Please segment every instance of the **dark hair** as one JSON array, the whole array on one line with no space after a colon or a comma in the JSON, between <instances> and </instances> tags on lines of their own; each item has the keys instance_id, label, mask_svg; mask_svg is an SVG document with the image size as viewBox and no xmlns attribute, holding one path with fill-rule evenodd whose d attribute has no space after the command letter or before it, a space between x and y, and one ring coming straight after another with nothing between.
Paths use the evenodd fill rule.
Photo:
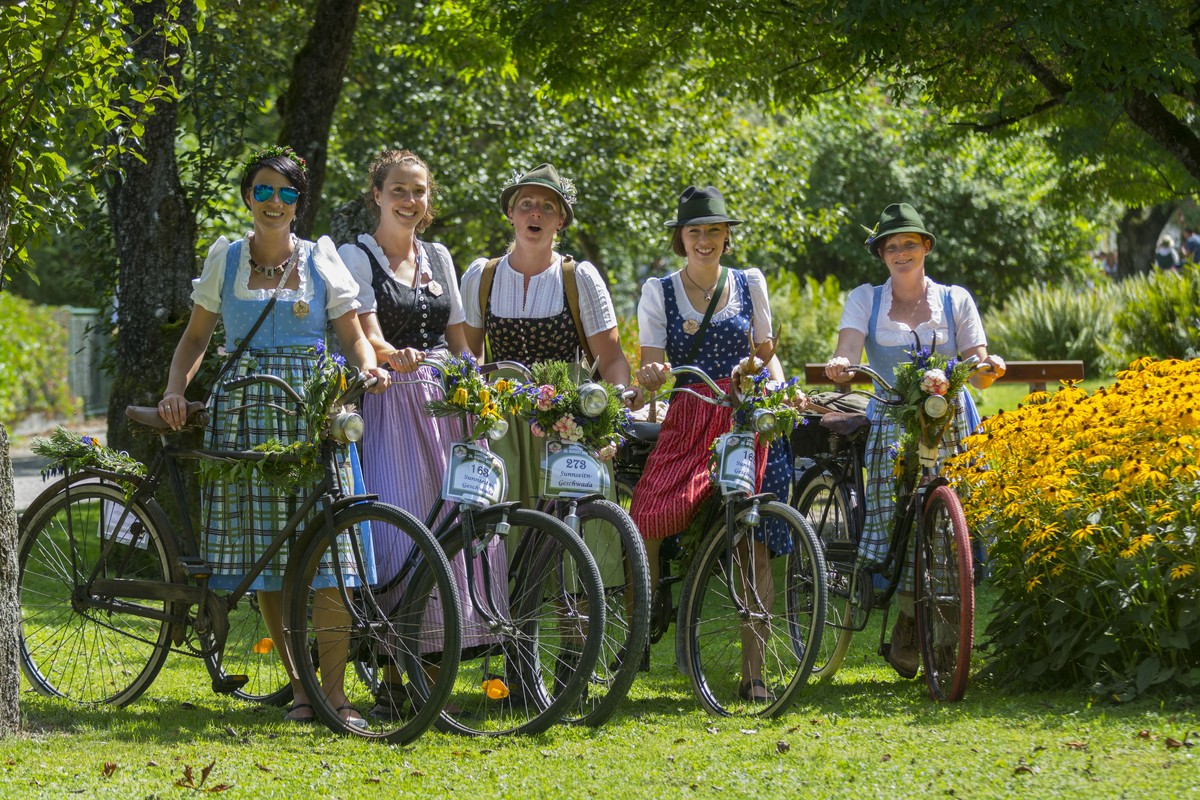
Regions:
<instances>
[{"instance_id":1,"label":"dark hair","mask_svg":"<svg viewBox=\"0 0 1200 800\"><path fill-rule=\"evenodd\" d=\"M243 173L240 186L242 199L248 210L250 206L246 198L251 191L255 177L260 170L265 168L273 170L284 176L300 194L296 209L296 218L300 217L307 207L309 194L309 184L306 170L286 155L266 155L251 160L247 164Z\"/></svg>"},{"instance_id":2,"label":"dark hair","mask_svg":"<svg viewBox=\"0 0 1200 800\"><path fill-rule=\"evenodd\" d=\"M672 251L677 255L686 258L687 253L683 243L683 231L687 226L673 227L671 242ZM727 253L734 249L731 226L726 224L726 237L723 246L722 254Z\"/></svg>"},{"instance_id":3,"label":"dark hair","mask_svg":"<svg viewBox=\"0 0 1200 800\"><path fill-rule=\"evenodd\" d=\"M887 241L894 237L909 234L918 235L924 243L932 249L934 240L930 235L921 233L914 231L896 231L876 238L872 245L872 249L876 257L882 262L886 264L883 252L884 247Z\"/></svg>"},{"instance_id":4,"label":"dark hair","mask_svg":"<svg viewBox=\"0 0 1200 800\"><path fill-rule=\"evenodd\" d=\"M397 165L409 164L422 168L426 173L429 191L425 214L417 223L416 232L420 233L430 226L435 217L433 203L434 198L440 190L427 163L413 152L405 149L390 149L383 152L373 159L368 169L368 182L364 197L365 204L375 219L379 218L380 209L374 198L374 189L382 190L384 181L389 171Z\"/></svg>"}]
</instances>

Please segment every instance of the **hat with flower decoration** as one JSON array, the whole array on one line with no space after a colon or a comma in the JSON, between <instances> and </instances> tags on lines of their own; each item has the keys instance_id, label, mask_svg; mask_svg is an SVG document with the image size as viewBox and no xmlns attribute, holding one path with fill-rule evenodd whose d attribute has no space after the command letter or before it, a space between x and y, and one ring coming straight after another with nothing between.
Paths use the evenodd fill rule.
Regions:
<instances>
[{"instance_id":1,"label":"hat with flower decoration","mask_svg":"<svg viewBox=\"0 0 1200 800\"><path fill-rule=\"evenodd\" d=\"M879 257L879 248L883 240L890 235L901 233L916 233L929 240L931 251L936 242L936 237L925 228L922 219L913 206L907 203L894 203L888 205L881 214L879 221L874 229L863 228L869 233L864 244L873 255Z\"/></svg>"},{"instance_id":2,"label":"hat with flower decoration","mask_svg":"<svg viewBox=\"0 0 1200 800\"><path fill-rule=\"evenodd\" d=\"M562 178L554 167L548 163L544 163L523 174L515 175L512 183L504 188L500 196L500 206L502 211L508 213L510 200L517 191L524 187L537 186L549 189L561 199L565 215L564 228L573 222L573 204L576 198L575 187L570 180Z\"/></svg>"}]
</instances>

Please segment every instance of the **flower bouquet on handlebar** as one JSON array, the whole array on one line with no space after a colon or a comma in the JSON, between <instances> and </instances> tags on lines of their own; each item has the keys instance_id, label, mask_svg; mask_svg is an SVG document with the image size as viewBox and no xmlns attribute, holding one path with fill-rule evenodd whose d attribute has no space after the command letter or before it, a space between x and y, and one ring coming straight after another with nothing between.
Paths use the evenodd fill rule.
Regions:
<instances>
[{"instance_id":1,"label":"flower bouquet on handlebar","mask_svg":"<svg viewBox=\"0 0 1200 800\"><path fill-rule=\"evenodd\" d=\"M530 370L532 383L524 389L529 402L527 413L533 436L547 438L542 496L605 494L610 486L608 471L601 463L610 461L623 441L629 422L618 387L595 381L577 382L571 375L572 367L565 360L534 363Z\"/></svg>"},{"instance_id":2,"label":"flower bouquet on handlebar","mask_svg":"<svg viewBox=\"0 0 1200 800\"><path fill-rule=\"evenodd\" d=\"M504 416L520 413L528 404L523 384L517 381L502 378L490 384L485 380L474 357L465 352L460 356L444 356L436 359L434 365L441 371L444 399L427 401L426 409L433 417L460 415L468 425L473 417L474 423L466 439L471 440L487 437L494 440L502 438L508 432L508 423Z\"/></svg>"},{"instance_id":3,"label":"flower bouquet on handlebar","mask_svg":"<svg viewBox=\"0 0 1200 800\"><path fill-rule=\"evenodd\" d=\"M894 381L895 401L886 405L886 413L897 421L901 433L896 446L896 477L898 490L915 486L920 467L933 467L936 463L943 436L958 411L959 396L974 371L978 358L962 359L938 353L930 347L922 347L918 339L916 348L907 352L911 360L896 367Z\"/></svg>"}]
</instances>

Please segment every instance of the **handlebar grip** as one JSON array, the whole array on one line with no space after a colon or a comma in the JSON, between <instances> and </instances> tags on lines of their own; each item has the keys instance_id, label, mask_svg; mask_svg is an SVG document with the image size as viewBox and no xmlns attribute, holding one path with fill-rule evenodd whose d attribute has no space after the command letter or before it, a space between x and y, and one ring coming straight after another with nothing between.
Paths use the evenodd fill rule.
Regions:
<instances>
[{"instance_id":1,"label":"handlebar grip","mask_svg":"<svg viewBox=\"0 0 1200 800\"><path fill-rule=\"evenodd\" d=\"M235 390L257 383L266 383L275 386L297 402L303 402L303 398L293 387L280 377L269 374L249 374L225 381L223 385L226 390Z\"/></svg>"}]
</instances>

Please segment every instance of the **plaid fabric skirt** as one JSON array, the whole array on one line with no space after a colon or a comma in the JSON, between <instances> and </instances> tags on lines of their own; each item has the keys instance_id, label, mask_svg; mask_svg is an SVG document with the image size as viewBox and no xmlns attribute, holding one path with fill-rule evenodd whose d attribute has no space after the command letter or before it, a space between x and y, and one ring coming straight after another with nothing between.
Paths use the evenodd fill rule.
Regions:
<instances>
[{"instance_id":1,"label":"plaid fabric skirt","mask_svg":"<svg viewBox=\"0 0 1200 800\"><path fill-rule=\"evenodd\" d=\"M205 554L214 571L209 586L224 589L236 588L315 487L309 484L280 489L258 480L245 478L237 480L221 479L207 483L202 490L202 518ZM247 450L272 438L288 443L308 437L304 421L266 406L267 402L291 409L296 403L270 384L255 384L231 392L218 385L210 403L210 424L205 443L209 449ZM299 390L311 372L315 357L309 347L283 347L245 353L226 375L226 379L252 373L277 375ZM351 547L347 536L339 549L343 555L341 571L351 586L374 580L370 532L363 531L356 548ZM296 540L294 536L267 564L251 585L252 590L272 591L281 589L289 550ZM342 485L353 492L355 454L347 448L338 457ZM325 588L334 585L333 568L322 568L313 588ZM355 562L350 552L355 549L363 556Z\"/></svg>"},{"instance_id":2,"label":"plaid fabric skirt","mask_svg":"<svg viewBox=\"0 0 1200 800\"><path fill-rule=\"evenodd\" d=\"M867 410L872 426L866 454L866 508L864 530L858 546L859 565L867 566L880 564L885 560L890 549L891 524L895 506L895 447L898 443L900 433L896 421L885 414L883 405L872 401ZM967 414L960 410L947 430L939 451L939 461L963 451L963 439L969 434ZM907 591L913 590L912 562L914 557L911 537L907 551L904 556L900 590ZM960 401L960 409L967 401L973 403L968 396ZM937 570L934 564L933 577L937 582Z\"/></svg>"}]
</instances>

